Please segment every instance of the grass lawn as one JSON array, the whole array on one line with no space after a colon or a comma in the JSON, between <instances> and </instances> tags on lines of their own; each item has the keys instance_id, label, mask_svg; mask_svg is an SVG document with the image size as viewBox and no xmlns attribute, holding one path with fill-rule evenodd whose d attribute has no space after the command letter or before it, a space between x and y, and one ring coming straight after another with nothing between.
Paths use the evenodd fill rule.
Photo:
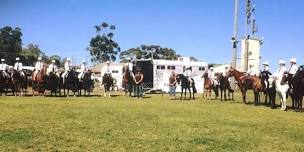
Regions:
<instances>
[{"instance_id":1,"label":"grass lawn","mask_svg":"<svg viewBox=\"0 0 304 152\"><path fill-rule=\"evenodd\" d=\"M234 102L204 101L201 97L195 101L172 101L168 100L168 96L154 95L147 95L145 99L139 100L122 96L110 98L96 97L61 98L49 97L0 97L0 147L1 151L141 151L254 151L304 151L304 113L297 113L290 111L271 110L270 108L262 106L245 105L241 104L240 94Z\"/></svg>"}]
</instances>

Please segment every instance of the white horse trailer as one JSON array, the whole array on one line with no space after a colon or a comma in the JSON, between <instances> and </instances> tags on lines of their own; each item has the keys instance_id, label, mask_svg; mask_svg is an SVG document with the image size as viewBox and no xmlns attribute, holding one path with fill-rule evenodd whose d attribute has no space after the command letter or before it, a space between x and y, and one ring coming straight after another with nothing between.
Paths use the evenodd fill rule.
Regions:
<instances>
[{"instance_id":1,"label":"white horse trailer","mask_svg":"<svg viewBox=\"0 0 304 152\"><path fill-rule=\"evenodd\" d=\"M158 60L144 59L136 60L136 65L142 69L144 76L144 81L143 83L144 91L160 90L161 91L168 92L169 90L169 78L173 70L177 74L183 74L186 67L190 67L192 69L192 73L190 77L194 79L196 86L198 92L201 93L203 92L203 80L201 77L203 74L208 68L208 63L206 62L202 62L190 61L190 58L182 57L177 60ZM181 87L177 85L177 92L181 92Z\"/></svg>"}]
</instances>

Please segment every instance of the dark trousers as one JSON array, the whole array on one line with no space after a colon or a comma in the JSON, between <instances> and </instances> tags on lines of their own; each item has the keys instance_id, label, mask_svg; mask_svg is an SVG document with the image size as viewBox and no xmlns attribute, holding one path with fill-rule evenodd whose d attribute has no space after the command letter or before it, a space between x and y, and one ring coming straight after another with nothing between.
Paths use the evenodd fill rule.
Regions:
<instances>
[{"instance_id":1,"label":"dark trousers","mask_svg":"<svg viewBox=\"0 0 304 152\"><path fill-rule=\"evenodd\" d=\"M143 96L142 88L142 84L136 84L135 87L136 95L138 98Z\"/></svg>"}]
</instances>

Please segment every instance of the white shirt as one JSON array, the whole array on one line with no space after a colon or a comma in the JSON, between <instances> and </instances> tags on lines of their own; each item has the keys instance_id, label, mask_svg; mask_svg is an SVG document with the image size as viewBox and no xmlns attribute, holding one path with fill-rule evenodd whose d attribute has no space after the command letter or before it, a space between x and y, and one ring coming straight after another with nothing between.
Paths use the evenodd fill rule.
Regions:
<instances>
[{"instance_id":1,"label":"white shirt","mask_svg":"<svg viewBox=\"0 0 304 152\"><path fill-rule=\"evenodd\" d=\"M281 77L283 77L284 73L287 72L287 68L284 66L283 66L279 67L279 68L276 72L277 75Z\"/></svg>"},{"instance_id":2,"label":"white shirt","mask_svg":"<svg viewBox=\"0 0 304 152\"><path fill-rule=\"evenodd\" d=\"M191 76L192 72L190 69L186 69L184 73L185 76Z\"/></svg>"},{"instance_id":3,"label":"white shirt","mask_svg":"<svg viewBox=\"0 0 304 152\"><path fill-rule=\"evenodd\" d=\"M228 73L229 69L225 69L224 73L223 74L224 77L226 77Z\"/></svg>"},{"instance_id":4,"label":"white shirt","mask_svg":"<svg viewBox=\"0 0 304 152\"><path fill-rule=\"evenodd\" d=\"M249 70L248 68L247 74L251 76L255 76L256 74L252 68L250 68Z\"/></svg>"},{"instance_id":5,"label":"white shirt","mask_svg":"<svg viewBox=\"0 0 304 152\"><path fill-rule=\"evenodd\" d=\"M209 78L214 79L215 77L215 73L213 71L209 70L208 75Z\"/></svg>"},{"instance_id":6,"label":"white shirt","mask_svg":"<svg viewBox=\"0 0 304 152\"><path fill-rule=\"evenodd\" d=\"M35 67L36 70L41 70L43 66L43 63L41 61L37 61L39 62L36 62Z\"/></svg>"},{"instance_id":7,"label":"white shirt","mask_svg":"<svg viewBox=\"0 0 304 152\"><path fill-rule=\"evenodd\" d=\"M128 63L128 67L130 71L133 71L133 63L129 62L131 63Z\"/></svg>"},{"instance_id":8,"label":"white shirt","mask_svg":"<svg viewBox=\"0 0 304 152\"><path fill-rule=\"evenodd\" d=\"M101 75L103 76L105 74L111 74L112 73L112 69L111 66L106 65L106 66L101 69Z\"/></svg>"},{"instance_id":9,"label":"white shirt","mask_svg":"<svg viewBox=\"0 0 304 152\"><path fill-rule=\"evenodd\" d=\"M4 63L1 63L0 66L0 70L3 71L8 70L8 65Z\"/></svg>"},{"instance_id":10,"label":"white shirt","mask_svg":"<svg viewBox=\"0 0 304 152\"><path fill-rule=\"evenodd\" d=\"M58 70L57 66L54 64L50 64L48 67L48 72L57 72Z\"/></svg>"},{"instance_id":11,"label":"white shirt","mask_svg":"<svg viewBox=\"0 0 304 152\"><path fill-rule=\"evenodd\" d=\"M71 67L71 63L67 62L65 62L64 67L65 71L70 71Z\"/></svg>"},{"instance_id":12,"label":"white shirt","mask_svg":"<svg viewBox=\"0 0 304 152\"><path fill-rule=\"evenodd\" d=\"M14 70L19 71L23 70L23 64L20 62L16 62L14 66Z\"/></svg>"},{"instance_id":13,"label":"white shirt","mask_svg":"<svg viewBox=\"0 0 304 152\"><path fill-rule=\"evenodd\" d=\"M294 64L289 68L289 72L288 70L289 74L295 75L298 70L298 66L295 64Z\"/></svg>"},{"instance_id":14,"label":"white shirt","mask_svg":"<svg viewBox=\"0 0 304 152\"><path fill-rule=\"evenodd\" d=\"M86 67L85 64L81 64L80 67L80 72L85 72L86 71Z\"/></svg>"}]
</instances>

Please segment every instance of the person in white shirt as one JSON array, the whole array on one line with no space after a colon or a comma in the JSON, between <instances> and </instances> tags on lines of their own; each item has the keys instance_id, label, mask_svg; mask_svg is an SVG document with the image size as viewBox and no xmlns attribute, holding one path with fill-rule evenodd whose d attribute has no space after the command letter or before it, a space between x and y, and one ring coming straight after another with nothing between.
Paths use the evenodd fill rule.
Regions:
<instances>
[{"instance_id":1,"label":"person in white shirt","mask_svg":"<svg viewBox=\"0 0 304 152\"><path fill-rule=\"evenodd\" d=\"M288 72L288 74L292 75L292 77L295 75L298 70L297 62L296 58L291 58L290 61L290 66Z\"/></svg>"},{"instance_id":2,"label":"person in white shirt","mask_svg":"<svg viewBox=\"0 0 304 152\"><path fill-rule=\"evenodd\" d=\"M48 66L47 71L47 73L48 77L51 72L55 74L59 77L58 71L58 67L56 65L56 61L54 60L52 60L50 65Z\"/></svg>"},{"instance_id":3,"label":"person in white shirt","mask_svg":"<svg viewBox=\"0 0 304 152\"><path fill-rule=\"evenodd\" d=\"M71 69L71 65L72 67L71 63L71 59L69 58L67 58L65 63L64 66L64 71L62 75L63 80L63 84L65 82L65 78L66 78Z\"/></svg>"},{"instance_id":4,"label":"person in white shirt","mask_svg":"<svg viewBox=\"0 0 304 152\"><path fill-rule=\"evenodd\" d=\"M229 76L227 75L229 70L229 66L225 66L225 70L223 74L224 77Z\"/></svg>"},{"instance_id":5,"label":"person in white shirt","mask_svg":"<svg viewBox=\"0 0 304 152\"><path fill-rule=\"evenodd\" d=\"M3 73L3 75L7 78L9 78L9 75L7 71L8 71L8 66L5 62L5 59L2 58L1 60L0 69L1 73Z\"/></svg>"},{"instance_id":6,"label":"person in white shirt","mask_svg":"<svg viewBox=\"0 0 304 152\"><path fill-rule=\"evenodd\" d=\"M42 57L38 57L38 60L35 65L34 70L34 74L32 75L34 75L33 79L35 82L36 78L36 77L38 73L38 71L39 73L42 68L43 68Z\"/></svg>"},{"instance_id":7,"label":"person in white shirt","mask_svg":"<svg viewBox=\"0 0 304 152\"><path fill-rule=\"evenodd\" d=\"M21 75L21 76L25 76L25 73L21 70L23 70L23 65L21 61L20 63L20 59L18 56L16 59L16 62L14 66L14 70L18 71Z\"/></svg>"},{"instance_id":8,"label":"person in white shirt","mask_svg":"<svg viewBox=\"0 0 304 152\"><path fill-rule=\"evenodd\" d=\"M281 78L282 78L287 71L287 69L285 65L287 63L283 60L280 60L279 63L279 67L276 72L276 75Z\"/></svg>"},{"instance_id":9,"label":"person in white shirt","mask_svg":"<svg viewBox=\"0 0 304 152\"><path fill-rule=\"evenodd\" d=\"M86 62L85 60L82 60L82 64L80 66L80 72L78 76L78 79L81 80L82 80L85 73L87 71Z\"/></svg>"},{"instance_id":10,"label":"person in white shirt","mask_svg":"<svg viewBox=\"0 0 304 152\"><path fill-rule=\"evenodd\" d=\"M291 58L290 61L290 67L288 69L288 80L290 80L294 79L293 78L296 74L299 68L297 65L297 61L296 58ZM288 81L289 89L288 91L292 91L293 88L291 87L293 87L291 83L291 81Z\"/></svg>"},{"instance_id":11,"label":"person in white shirt","mask_svg":"<svg viewBox=\"0 0 304 152\"><path fill-rule=\"evenodd\" d=\"M247 72L246 72L248 76L256 76L256 72L255 74L253 67L255 67L253 65L249 65L249 68Z\"/></svg>"},{"instance_id":12,"label":"person in white shirt","mask_svg":"<svg viewBox=\"0 0 304 152\"><path fill-rule=\"evenodd\" d=\"M130 58L128 58L128 67L131 72L133 72L133 66L132 59Z\"/></svg>"},{"instance_id":13,"label":"person in white shirt","mask_svg":"<svg viewBox=\"0 0 304 152\"><path fill-rule=\"evenodd\" d=\"M208 76L211 80L213 84L213 85L217 85L218 83L217 82L217 78L215 76L214 68L212 67L210 67L208 74Z\"/></svg>"}]
</instances>

